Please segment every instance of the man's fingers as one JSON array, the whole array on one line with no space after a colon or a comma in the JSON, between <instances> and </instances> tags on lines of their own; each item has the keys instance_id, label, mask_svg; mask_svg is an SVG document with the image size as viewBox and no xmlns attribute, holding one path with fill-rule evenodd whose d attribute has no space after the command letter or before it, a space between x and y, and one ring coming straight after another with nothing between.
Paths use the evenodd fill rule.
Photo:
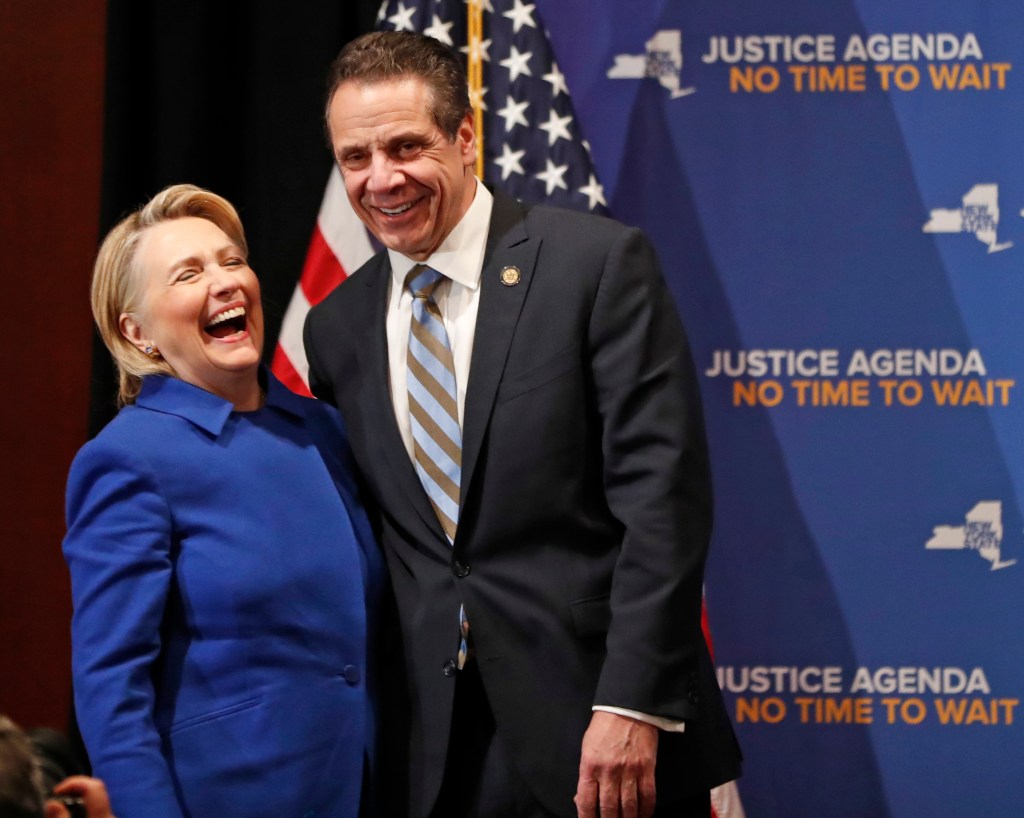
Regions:
<instances>
[{"instance_id":1,"label":"man's fingers","mask_svg":"<svg viewBox=\"0 0 1024 818\"><path fill-rule=\"evenodd\" d=\"M106 818L111 815L109 798L104 784L100 779L75 775L67 778L54 787L54 793L58 795L81 795L90 818Z\"/></svg>"},{"instance_id":2,"label":"man's fingers","mask_svg":"<svg viewBox=\"0 0 1024 818\"><path fill-rule=\"evenodd\" d=\"M578 818L593 818L597 817L598 801L598 788L597 781L585 772L581 763L581 768L577 791L574 800L576 806Z\"/></svg>"},{"instance_id":3,"label":"man's fingers","mask_svg":"<svg viewBox=\"0 0 1024 818\"><path fill-rule=\"evenodd\" d=\"M584 737L581 750L580 775L575 801L578 818L652 818L655 802L654 773L658 738L657 729L651 725L626 717L597 710Z\"/></svg>"},{"instance_id":4,"label":"man's fingers","mask_svg":"<svg viewBox=\"0 0 1024 818\"><path fill-rule=\"evenodd\" d=\"M625 778L620 784L619 802L621 805L621 814L622 818L636 818L640 815L639 810L639 801L637 781L631 778Z\"/></svg>"},{"instance_id":5,"label":"man's fingers","mask_svg":"<svg viewBox=\"0 0 1024 818\"><path fill-rule=\"evenodd\" d=\"M654 813L656 802L656 789L654 771L653 767L645 770L638 781L637 787L638 793L638 814L639 818L650 818Z\"/></svg>"},{"instance_id":6,"label":"man's fingers","mask_svg":"<svg viewBox=\"0 0 1024 818\"><path fill-rule=\"evenodd\" d=\"M599 818L620 818L620 805L621 783L618 778L610 776L600 778L599 787Z\"/></svg>"}]
</instances>

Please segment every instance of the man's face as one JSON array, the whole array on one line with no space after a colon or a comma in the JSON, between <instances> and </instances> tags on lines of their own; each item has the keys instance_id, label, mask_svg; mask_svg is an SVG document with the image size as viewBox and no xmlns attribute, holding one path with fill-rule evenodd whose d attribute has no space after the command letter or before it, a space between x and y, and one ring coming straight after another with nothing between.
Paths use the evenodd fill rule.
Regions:
<instances>
[{"instance_id":1,"label":"man's face","mask_svg":"<svg viewBox=\"0 0 1024 818\"><path fill-rule=\"evenodd\" d=\"M469 114L460 125L454 142L449 141L430 116L431 93L425 82L416 76L363 84L353 81L342 84L333 95L327 116L334 153L343 177L350 202L360 218L384 246L421 262L431 255L462 218L474 198L476 181L473 172L476 148L472 118Z\"/></svg>"}]
</instances>

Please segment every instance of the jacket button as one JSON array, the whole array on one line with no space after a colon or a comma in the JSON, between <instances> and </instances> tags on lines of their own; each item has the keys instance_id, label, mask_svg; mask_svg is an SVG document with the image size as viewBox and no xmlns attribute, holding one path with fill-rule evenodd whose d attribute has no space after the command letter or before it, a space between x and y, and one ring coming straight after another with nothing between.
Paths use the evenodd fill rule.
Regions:
<instances>
[{"instance_id":1,"label":"jacket button","mask_svg":"<svg viewBox=\"0 0 1024 818\"><path fill-rule=\"evenodd\" d=\"M343 676L347 683L354 685L360 681L361 676L359 668L354 665L347 665L343 670Z\"/></svg>"},{"instance_id":2,"label":"jacket button","mask_svg":"<svg viewBox=\"0 0 1024 818\"><path fill-rule=\"evenodd\" d=\"M452 677L457 671L457 665L455 661L450 658L443 663L442 671L445 677Z\"/></svg>"},{"instance_id":3,"label":"jacket button","mask_svg":"<svg viewBox=\"0 0 1024 818\"><path fill-rule=\"evenodd\" d=\"M467 576L470 572L470 566L459 560L455 560L453 564L453 570L456 577L463 578Z\"/></svg>"}]
</instances>

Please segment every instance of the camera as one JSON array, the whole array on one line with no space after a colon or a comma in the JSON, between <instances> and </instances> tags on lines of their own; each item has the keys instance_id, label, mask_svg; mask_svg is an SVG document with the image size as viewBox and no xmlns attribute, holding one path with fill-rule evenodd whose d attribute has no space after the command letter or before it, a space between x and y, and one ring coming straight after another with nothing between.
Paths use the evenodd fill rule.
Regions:
<instances>
[{"instance_id":1,"label":"camera","mask_svg":"<svg viewBox=\"0 0 1024 818\"><path fill-rule=\"evenodd\" d=\"M50 794L47 799L49 801L55 801L64 806L71 818L88 818L87 811L83 798L76 796L59 796Z\"/></svg>"}]
</instances>

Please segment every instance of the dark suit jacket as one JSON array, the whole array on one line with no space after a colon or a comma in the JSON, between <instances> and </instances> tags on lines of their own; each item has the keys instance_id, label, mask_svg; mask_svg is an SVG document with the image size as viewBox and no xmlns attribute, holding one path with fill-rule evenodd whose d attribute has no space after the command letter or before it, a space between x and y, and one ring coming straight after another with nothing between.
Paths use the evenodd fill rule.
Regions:
<instances>
[{"instance_id":1,"label":"dark suit jacket","mask_svg":"<svg viewBox=\"0 0 1024 818\"><path fill-rule=\"evenodd\" d=\"M456 541L450 548L403 446L389 396L385 317L390 266L385 252L373 258L310 313L304 333L312 391L342 409L359 467L379 505L382 538L400 611L411 698L410 786L413 815L426 815L438 790L444 765L454 688L450 664L457 647L455 623L460 600L465 604L483 680L499 732L520 772L541 802L559 815L573 816L580 748L593 704L605 704L687 721L685 734L661 733L657 771L660 802L737 777L740 755L718 689L700 626L703 572L711 525L711 492L701 406L689 347L653 250L643 233L607 219L519 203L496 193L485 257L463 432L462 500ZM503 285L499 273L510 264L521 271L517 285Z\"/></svg>"}]
</instances>

